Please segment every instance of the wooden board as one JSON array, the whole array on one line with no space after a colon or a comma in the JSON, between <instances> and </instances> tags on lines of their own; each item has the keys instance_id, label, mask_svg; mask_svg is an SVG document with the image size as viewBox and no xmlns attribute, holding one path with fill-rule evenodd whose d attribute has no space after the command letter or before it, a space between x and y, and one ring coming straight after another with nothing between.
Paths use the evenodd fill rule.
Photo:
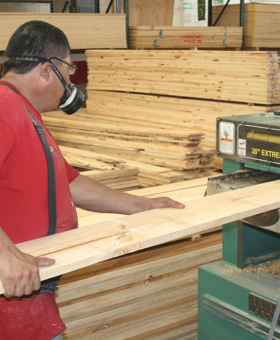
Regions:
<instances>
[{"instance_id":1,"label":"wooden board","mask_svg":"<svg viewBox=\"0 0 280 340\"><path fill-rule=\"evenodd\" d=\"M129 28L130 44L130 48L139 49L171 49L200 48L217 48L221 49L232 48L241 48L242 44L242 35L243 29L240 27L185 27L163 26L132 26Z\"/></svg>"},{"instance_id":2,"label":"wooden board","mask_svg":"<svg viewBox=\"0 0 280 340\"><path fill-rule=\"evenodd\" d=\"M9 40L14 31L22 24L31 20L40 20L45 21L61 29L66 35L69 41L71 49L113 48L127 48L126 35L125 14L103 14L81 13L36 13L36 15L33 13L2 13L0 15L0 19L2 26L0 34L0 51L5 51Z\"/></svg>"},{"instance_id":3,"label":"wooden board","mask_svg":"<svg viewBox=\"0 0 280 340\"><path fill-rule=\"evenodd\" d=\"M148 25L149 26L160 26L158 25L167 26L172 26L173 16L174 0L152 0L154 1L146 0L129 0L129 26L135 26L139 25L144 26Z\"/></svg>"},{"instance_id":4,"label":"wooden board","mask_svg":"<svg viewBox=\"0 0 280 340\"><path fill-rule=\"evenodd\" d=\"M128 216L82 228L22 243L17 245L21 251L37 256L46 256L56 259L56 263L50 267L40 268L40 275L42 280L59 275L128 253L147 248L183 237L187 237L210 229L216 226L274 209L280 208L280 181L271 182L202 198L190 201L185 209L157 209ZM4 292L2 286L0 292Z\"/></svg>"}]
</instances>

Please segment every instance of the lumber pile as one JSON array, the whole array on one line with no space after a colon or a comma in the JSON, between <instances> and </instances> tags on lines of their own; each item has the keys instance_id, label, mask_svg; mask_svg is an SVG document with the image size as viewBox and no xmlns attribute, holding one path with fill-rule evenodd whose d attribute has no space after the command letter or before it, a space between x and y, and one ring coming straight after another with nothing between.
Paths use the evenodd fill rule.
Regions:
<instances>
[{"instance_id":1,"label":"lumber pile","mask_svg":"<svg viewBox=\"0 0 280 340\"><path fill-rule=\"evenodd\" d=\"M280 8L279 4L250 3L244 4L244 44L245 48L272 48L279 49L280 43L278 38L280 33L279 25L280 15ZM219 26L239 26L240 5L228 5L217 24ZM215 21L224 6L213 6L212 13L213 22Z\"/></svg>"},{"instance_id":2,"label":"lumber pile","mask_svg":"<svg viewBox=\"0 0 280 340\"><path fill-rule=\"evenodd\" d=\"M205 48L218 49L235 48L241 48L242 44L242 37L243 27L192 27L158 26L132 26L129 28L130 48L137 49L172 49Z\"/></svg>"},{"instance_id":3,"label":"lumber pile","mask_svg":"<svg viewBox=\"0 0 280 340\"><path fill-rule=\"evenodd\" d=\"M56 296L61 316L68 328L63 334L63 340L85 339L98 340L133 339L131 338L147 339L180 339L189 335L188 339L197 339L197 323L198 265L220 260L222 256L221 233L204 235L198 243L189 239L180 241L104 262L64 275L61 280Z\"/></svg>"},{"instance_id":4,"label":"lumber pile","mask_svg":"<svg viewBox=\"0 0 280 340\"><path fill-rule=\"evenodd\" d=\"M65 117L59 113L54 118L55 113L49 113L43 116L44 122L49 129L56 140L60 145L71 146L81 149L88 149L107 156L118 157L151 165L162 166L162 167L184 172L184 178L193 178L200 177L205 174L209 175L209 171L212 165L214 156L214 150L204 150L198 145L202 137L201 132L168 130L160 130L157 128L137 127L132 123L118 124L116 119L109 120L106 118L97 119L95 115L79 113L73 116ZM175 174L167 174L166 180L173 177Z\"/></svg>"},{"instance_id":5,"label":"lumber pile","mask_svg":"<svg viewBox=\"0 0 280 340\"><path fill-rule=\"evenodd\" d=\"M239 103L226 102L173 97L174 96L160 96L131 93L89 90L88 95L87 106L91 116L94 117L95 122L105 121L123 125L128 124L134 125L136 130L141 127L158 129L160 133L170 130L179 131L183 136L184 132L202 133L203 137L200 141L198 145L214 149L216 141L216 118L224 116L240 115L269 112L279 108L279 105L268 106L250 105Z\"/></svg>"},{"instance_id":6,"label":"lumber pile","mask_svg":"<svg viewBox=\"0 0 280 340\"><path fill-rule=\"evenodd\" d=\"M139 170L136 166L131 166L120 160L114 159L107 159L102 155L95 155L89 151L60 146L60 149L67 162L73 166L84 175L94 179L103 184L115 190L120 190L120 191L137 189L143 186L142 185L138 178Z\"/></svg>"},{"instance_id":7,"label":"lumber pile","mask_svg":"<svg viewBox=\"0 0 280 340\"><path fill-rule=\"evenodd\" d=\"M170 243L104 262L64 275L60 282L56 296L61 316L66 324L67 329L63 334L64 340L77 339L129 339L134 336L143 339L171 339L175 337L179 339L186 336L193 340L197 338L197 296L198 266L203 263L207 263L221 259L221 232L217 231ZM195 198L202 197L205 191L207 178L190 181L137 190L130 192L137 195L153 197L166 196L186 202ZM94 213L78 209L79 227L85 227L95 221L106 221L118 215Z\"/></svg>"},{"instance_id":8,"label":"lumber pile","mask_svg":"<svg viewBox=\"0 0 280 340\"><path fill-rule=\"evenodd\" d=\"M204 138L199 145L206 153L210 151L210 155L201 155L200 166L204 165L202 159L209 165L213 160L209 161L216 145L216 118L222 116L273 111L279 108L280 100L278 57L276 52L220 51L139 50L119 51L102 51L87 51L89 74L87 109L89 113L94 116L96 122L105 122L115 124L130 124L140 128L155 128L161 131L167 130L190 131L203 133ZM221 168L221 160L215 158L215 167Z\"/></svg>"},{"instance_id":9,"label":"lumber pile","mask_svg":"<svg viewBox=\"0 0 280 340\"><path fill-rule=\"evenodd\" d=\"M79 148L69 147L60 145L60 149L63 155L70 164L78 169L81 174L88 176L116 190L132 190L133 188L160 185L164 184L180 182L185 179L183 174L173 171L168 168L154 166L143 163L126 160L118 157L114 157Z\"/></svg>"},{"instance_id":10,"label":"lumber pile","mask_svg":"<svg viewBox=\"0 0 280 340\"><path fill-rule=\"evenodd\" d=\"M91 171L81 171L80 173L86 176L94 179L100 183L105 185L115 190L120 190L120 191L137 189L143 186L142 185L138 178L139 171L138 168L132 168L128 167L128 168L124 167L123 169L107 171L89 170Z\"/></svg>"},{"instance_id":11,"label":"lumber pile","mask_svg":"<svg viewBox=\"0 0 280 340\"><path fill-rule=\"evenodd\" d=\"M174 96L241 102L270 105L280 103L280 93L278 59L277 52L220 51L201 51L197 50L191 51L165 50L99 50L91 51L86 51L88 64L88 90L100 90L130 92Z\"/></svg>"},{"instance_id":12,"label":"lumber pile","mask_svg":"<svg viewBox=\"0 0 280 340\"><path fill-rule=\"evenodd\" d=\"M134 130L139 127L150 128L154 128L160 131L171 130L179 131L183 134L185 130L204 134L199 144L205 154L200 159L200 171L202 175L209 176L206 172L213 160L204 165L203 160L206 156L207 150L216 150L216 121L217 117L268 112L280 108L279 105L270 106L250 105L238 103L204 100L163 96L147 95L142 94L102 91L98 91L90 90L88 94L87 106L95 120L95 122L104 121L115 123L124 125L129 123L134 126ZM221 159L215 157L214 162L215 168L222 168ZM185 175L191 175L190 169L188 172L184 172ZM195 170L198 178L199 176L198 170Z\"/></svg>"},{"instance_id":13,"label":"lumber pile","mask_svg":"<svg viewBox=\"0 0 280 340\"><path fill-rule=\"evenodd\" d=\"M54 25L62 30L66 35L69 41L71 49L76 49L109 48L127 48L126 37L126 33L125 14L103 14L81 13L36 13L36 20L42 20ZM20 25L26 22L34 19L34 13L6 13L2 12L0 15L0 19L2 27L0 34L0 51L5 51L8 42L11 36Z\"/></svg>"}]
</instances>

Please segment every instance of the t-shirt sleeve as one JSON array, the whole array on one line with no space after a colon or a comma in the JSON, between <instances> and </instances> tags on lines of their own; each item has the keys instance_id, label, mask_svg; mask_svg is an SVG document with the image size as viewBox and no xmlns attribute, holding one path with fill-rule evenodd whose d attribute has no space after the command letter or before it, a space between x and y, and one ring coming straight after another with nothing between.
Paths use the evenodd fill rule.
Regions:
<instances>
[{"instance_id":1,"label":"t-shirt sleeve","mask_svg":"<svg viewBox=\"0 0 280 340\"><path fill-rule=\"evenodd\" d=\"M64 159L66 171L67 173L69 183L71 183L77 176L78 178L79 172L76 170Z\"/></svg>"}]
</instances>

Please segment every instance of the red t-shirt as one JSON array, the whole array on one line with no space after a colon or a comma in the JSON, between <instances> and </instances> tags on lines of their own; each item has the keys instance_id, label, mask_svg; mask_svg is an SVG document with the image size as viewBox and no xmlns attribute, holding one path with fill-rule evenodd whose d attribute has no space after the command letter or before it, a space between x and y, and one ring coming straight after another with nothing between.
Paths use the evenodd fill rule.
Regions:
<instances>
[{"instance_id":1,"label":"red t-shirt","mask_svg":"<svg viewBox=\"0 0 280 340\"><path fill-rule=\"evenodd\" d=\"M14 243L18 243L46 236L48 231L48 186L46 157L40 140L27 110L26 105L35 119L44 126L41 117L26 98L17 94L7 86L0 85L0 225L4 231ZM53 294L44 293L21 299L8 299L0 296L0 339L35 340L48 340L63 331L65 326L60 318ZM44 127L44 133L52 152L55 168L57 216L57 233L72 229L77 227L77 215L68 184L80 174L65 161L54 139L48 130Z\"/></svg>"}]
</instances>

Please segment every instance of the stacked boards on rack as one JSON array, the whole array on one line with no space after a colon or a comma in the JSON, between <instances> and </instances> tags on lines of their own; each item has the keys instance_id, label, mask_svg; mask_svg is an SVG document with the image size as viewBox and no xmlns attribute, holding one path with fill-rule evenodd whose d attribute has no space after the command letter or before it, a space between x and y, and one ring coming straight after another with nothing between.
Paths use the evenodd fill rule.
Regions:
<instances>
[{"instance_id":1,"label":"stacked boards on rack","mask_svg":"<svg viewBox=\"0 0 280 340\"><path fill-rule=\"evenodd\" d=\"M278 57L276 52L222 51L145 50L104 51L98 50L95 51L86 51L89 69L88 76L89 81L87 89L88 93L87 108L89 114L98 122L106 123L108 128L115 124L130 125L135 130L154 128L160 131L175 130L183 133L198 132L203 133L204 140L198 145L207 153L205 166L211 164L215 150L216 130L216 117L221 116L252 113L267 112L279 108L280 100ZM216 158L214 166L221 167L220 161ZM125 157L125 151L118 154Z\"/></svg>"},{"instance_id":2,"label":"stacked boards on rack","mask_svg":"<svg viewBox=\"0 0 280 340\"><path fill-rule=\"evenodd\" d=\"M242 37L243 27L193 27L159 26L131 26L129 29L129 40L130 48L135 49L179 49L202 48L216 49L237 48L241 48L242 44Z\"/></svg>"}]
</instances>

